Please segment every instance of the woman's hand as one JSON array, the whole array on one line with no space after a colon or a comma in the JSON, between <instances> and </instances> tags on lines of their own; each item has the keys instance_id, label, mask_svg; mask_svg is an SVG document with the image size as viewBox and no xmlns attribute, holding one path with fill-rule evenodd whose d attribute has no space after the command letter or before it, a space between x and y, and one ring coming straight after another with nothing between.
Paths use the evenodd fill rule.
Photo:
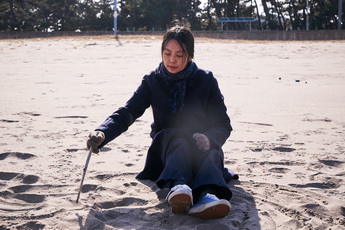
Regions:
<instances>
[{"instance_id":1,"label":"woman's hand","mask_svg":"<svg viewBox=\"0 0 345 230\"><path fill-rule=\"evenodd\" d=\"M93 151L93 153L99 153L98 146L105 140L105 136L103 132L99 131L94 131L89 134L87 142L87 148L89 149L91 147Z\"/></svg>"},{"instance_id":2,"label":"woman's hand","mask_svg":"<svg viewBox=\"0 0 345 230\"><path fill-rule=\"evenodd\" d=\"M206 135L199 133L195 133L194 132L193 137L196 141L196 143L200 150L204 151L205 152L209 150L210 148L210 143L209 139Z\"/></svg>"}]
</instances>

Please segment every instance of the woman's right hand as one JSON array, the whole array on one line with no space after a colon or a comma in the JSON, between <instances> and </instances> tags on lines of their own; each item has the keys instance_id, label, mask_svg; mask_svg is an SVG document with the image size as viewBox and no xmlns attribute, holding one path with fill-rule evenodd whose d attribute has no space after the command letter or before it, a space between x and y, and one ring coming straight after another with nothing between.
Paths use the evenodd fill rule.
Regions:
<instances>
[{"instance_id":1,"label":"woman's right hand","mask_svg":"<svg viewBox=\"0 0 345 230\"><path fill-rule=\"evenodd\" d=\"M95 153L99 153L99 151L98 147L102 144L105 139L105 136L103 132L99 131L94 131L89 134L87 142L87 147L88 149L92 148L94 154Z\"/></svg>"}]
</instances>

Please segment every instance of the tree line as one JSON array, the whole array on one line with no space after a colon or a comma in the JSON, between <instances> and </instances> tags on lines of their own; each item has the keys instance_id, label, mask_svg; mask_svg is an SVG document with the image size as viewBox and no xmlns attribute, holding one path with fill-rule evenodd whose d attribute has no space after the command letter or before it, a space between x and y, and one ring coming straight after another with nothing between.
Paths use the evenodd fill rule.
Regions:
<instances>
[{"instance_id":1,"label":"tree line","mask_svg":"<svg viewBox=\"0 0 345 230\"><path fill-rule=\"evenodd\" d=\"M144 31L163 30L177 23L189 26L193 30L219 30L220 24L217 20L222 17L251 17L259 19L250 28L258 30L300 30L336 29L338 24L338 12L339 2L344 0L221 0L209 0L205 1L195 0L117 0L117 27L119 31ZM0 31L45 31L112 31L114 26L114 0L0 0ZM240 30L247 29L246 23L225 23L224 30Z\"/></svg>"}]
</instances>

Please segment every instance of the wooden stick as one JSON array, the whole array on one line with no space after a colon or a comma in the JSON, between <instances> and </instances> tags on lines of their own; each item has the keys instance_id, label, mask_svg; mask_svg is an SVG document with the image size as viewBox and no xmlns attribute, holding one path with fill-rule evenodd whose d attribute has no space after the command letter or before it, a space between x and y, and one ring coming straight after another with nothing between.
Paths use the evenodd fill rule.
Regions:
<instances>
[{"instance_id":1,"label":"wooden stick","mask_svg":"<svg viewBox=\"0 0 345 230\"><path fill-rule=\"evenodd\" d=\"M78 203L83 184L86 173L90 160L92 153L93 149L92 151L92 148L90 148L88 154L85 165L83 169L83 173L80 186L78 194L76 201L76 203Z\"/></svg>"}]
</instances>

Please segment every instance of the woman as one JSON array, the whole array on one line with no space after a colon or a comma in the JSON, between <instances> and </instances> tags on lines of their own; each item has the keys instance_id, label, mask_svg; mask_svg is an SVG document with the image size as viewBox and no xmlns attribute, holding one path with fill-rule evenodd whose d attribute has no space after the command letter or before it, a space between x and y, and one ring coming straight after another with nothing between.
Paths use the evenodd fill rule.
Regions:
<instances>
[{"instance_id":1,"label":"woman","mask_svg":"<svg viewBox=\"0 0 345 230\"><path fill-rule=\"evenodd\" d=\"M95 153L106 144L125 132L134 121L143 114L148 107L152 107L154 121L151 126L152 130L150 135L153 140L148 152L144 170L137 175L137 179L148 179L156 182L159 188L170 188L167 199L173 213L187 213L193 216L208 219L213 219L225 217L230 212L231 206L229 202L232 194L226 183L231 177L227 169L224 169L224 159L222 147L232 130L224 101L216 80L211 72L199 69L193 60L194 54L194 38L190 30L184 27L175 26L164 34L161 50L162 60L157 69L144 77L140 85L124 107L120 108L105 120L103 124L90 134L87 143L87 148L92 148Z\"/></svg>"}]
</instances>

